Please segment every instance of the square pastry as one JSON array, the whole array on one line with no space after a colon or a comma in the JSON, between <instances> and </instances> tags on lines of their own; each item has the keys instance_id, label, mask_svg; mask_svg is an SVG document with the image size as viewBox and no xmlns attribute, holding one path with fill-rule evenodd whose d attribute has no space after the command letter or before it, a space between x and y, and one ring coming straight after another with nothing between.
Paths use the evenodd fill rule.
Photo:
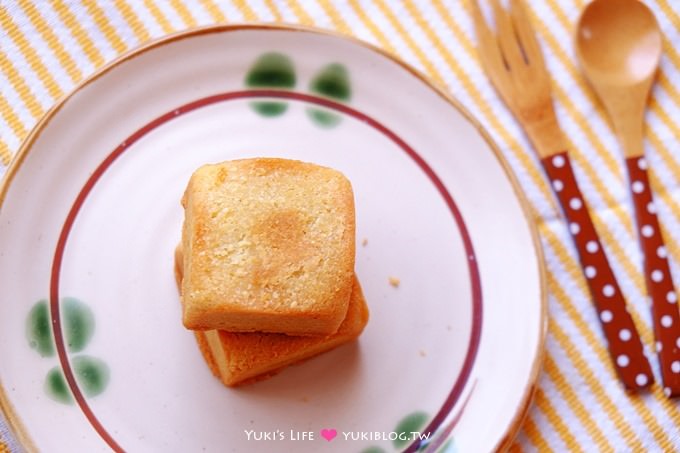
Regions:
<instances>
[{"instance_id":1,"label":"square pastry","mask_svg":"<svg viewBox=\"0 0 680 453\"><path fill-rule=\"evenodd\" d=\"M353 193L350 182L339 171L308 163L282 159L259 158L230 161L201 167L192 175L182 201L186 213L182 235L184 277L181 288L184 326L193 330L219 329L234 332L271 332L295 335L329 335L337 331L346 314L352 289L355 255L355 222Z\"/></svg>"}]
</instances>

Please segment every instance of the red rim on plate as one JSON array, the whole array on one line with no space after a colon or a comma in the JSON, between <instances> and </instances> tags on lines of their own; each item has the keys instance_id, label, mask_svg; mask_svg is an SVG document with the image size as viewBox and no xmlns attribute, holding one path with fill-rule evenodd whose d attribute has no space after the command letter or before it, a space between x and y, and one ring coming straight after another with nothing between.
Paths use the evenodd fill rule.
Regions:
<instances>
[{"instance_id":1,"label":"red rim on plate","mask_svg":"<svg viewBox=\"0 0 680 453\"><path fill-rule=\"evenodd\" d=\"M203 98L186 104L156 118L132 134L111 152L99 165L81 189L73 203L62 227L55 251L51 270L50 289L50 310L53 321L53 331L58 357L68 385L78 405L92 426L106 443L115 451L124 451L97 418L79 388L69 361L64 343L59 309L60 277L63 256L71 230L80 210L100 178L107 171L117 158L130 149L133 144L150 132L174 118L212 104L242 99L263 98L289 99L318 105L350 116L368 125L385 136L400 148L423 171L442 197L455 221L462 239L466 255L472 294L472 325L468 346L462 367L445 401L423 432L434 434L459 400L462 393L469 379L478 351L482 327L482 296L480 276L472 242L463 218L452 196L434 171L417 152L395 133L375 119L355 109L328 99L296 92L266 89L268 90L246 90L223 93ZM404 451L411 452L421 447L421 440L416 440ZM450 432L457 418L446 429Z\"/></svg>"}]
</instances>

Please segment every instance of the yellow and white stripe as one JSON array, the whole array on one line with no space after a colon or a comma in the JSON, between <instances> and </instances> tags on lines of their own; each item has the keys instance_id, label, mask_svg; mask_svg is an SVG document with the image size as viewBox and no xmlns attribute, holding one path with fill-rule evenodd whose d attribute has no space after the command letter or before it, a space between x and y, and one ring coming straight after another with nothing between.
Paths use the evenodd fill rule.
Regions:
<instances>
[{"instance_id":1,"label":"yellow and white stripe","mask_svg":"<svg viewBox=\"0 0 680 453\"><path fill-rule=\"evenodd\" d=\"M544 246L548 271L550 321L545 365L534 404L512 451L680 451L680 412L678 404L665 399L658 388L646 396L630 397L617 385L574 250L539 165L524 135L494 92L479 64L467 0L343 0L81 0L50 0L37 4L29 0L0 2L0 175L39 117L78 82L121 53L156 37L192 26L221 22L280 21L325 27L366 40L405 60L451 91L488 128L517 175L532 206ZM578 70L571 47L571 29L584 0L529 0L530 12L552 74L558 117L571 141L575 171L587 199L593 209L595 222L647 347L653 347L653 336L629 201L619 148L602 110ZM680 125L673 120L680 117L680 49L680 4L669 0L649 1L665 33L663 62L649 108L646 148L660 215L674 271L680 263L680 152Z\"/></svg>"}]
</instances>

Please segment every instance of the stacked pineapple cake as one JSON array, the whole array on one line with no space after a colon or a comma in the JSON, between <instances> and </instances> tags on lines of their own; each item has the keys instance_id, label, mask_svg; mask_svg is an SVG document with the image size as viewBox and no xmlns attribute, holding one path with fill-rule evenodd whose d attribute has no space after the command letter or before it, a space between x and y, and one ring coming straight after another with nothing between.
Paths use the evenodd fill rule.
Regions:
<instances>
[{"instance_id":1,"label":"stacked pineapple cake","mask_svg":"<svg viewBox=\"0 0 680 453\"><path fill-rule=\"evenodd\" d=\"M339 171L308 163L282 159L259 158L230 161L201 167L192 175L182 201L185 213L181 244L177 247L175 269L181 297L184 327L194 331L199 347L212 371L225 385L232 386L269 376L288 365L311 357L353 340L361 334L368 320L368 309L354 271L355 255L355 220L353 192L350 182Z\"/></svg>"}]
</instances>

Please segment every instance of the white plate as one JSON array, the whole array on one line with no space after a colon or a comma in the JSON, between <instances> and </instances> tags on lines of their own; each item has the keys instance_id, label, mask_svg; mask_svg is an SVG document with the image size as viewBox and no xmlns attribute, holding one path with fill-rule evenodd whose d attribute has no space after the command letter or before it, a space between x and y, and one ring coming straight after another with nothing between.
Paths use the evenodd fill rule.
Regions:
<instances>
[{"instance_id":1,"label":"white plate","mask_svg":"<svg viewBox=\"0 0 680 453\"><path fill-rule=\"evenodd\" d=\"M44 118L25 143L0 192L0 402L20 441L27 447L48 451L105 451L110 447L133 451L393 451L420 446L401 432L420 431L431 435L424 445L433 450L488 451L509 445L527 408L538 371L545 328L545 296L540 248L519 188L493 144L457 103L405 65L361 42L309 29L273 26L232 26L194 30L162 39L117 60L75 91ZM313 162L341 170L354 184L357 214L357 270L372 316L359 341L288 369L266 381L235 389L224 388L209 372L190 333L181 326L178 296L173 279L173 250L179 239L183 213L178 202L191 172L201 164L249 156L278 156ZM46 329L48 309L55 315L54 336ZM338 431L332 442L321 437L321 429ZM389 277L401 279L398 289L389 284ZM263 83L277 89L262 93Z\"/></svg>"}]
</instances>

